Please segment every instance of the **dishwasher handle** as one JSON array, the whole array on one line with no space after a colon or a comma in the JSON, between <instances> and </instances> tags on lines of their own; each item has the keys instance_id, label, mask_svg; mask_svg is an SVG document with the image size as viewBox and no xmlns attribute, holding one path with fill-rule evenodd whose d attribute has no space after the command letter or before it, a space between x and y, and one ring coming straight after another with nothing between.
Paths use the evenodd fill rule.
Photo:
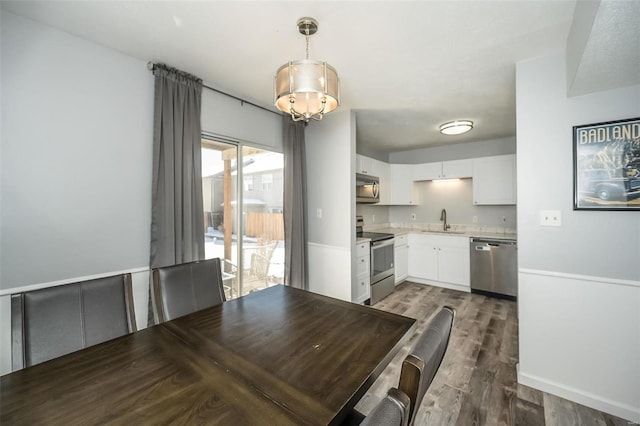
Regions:
<instances>
[{"instance_id":1,"label":"dishwasher handle","mask_svg":"<svg viewBox=\"0 0 640 426\"><path fill-rule=\"evenodd\" d=\"M484 244L495 247L504 246L510 246L517 245L517 242L514 240L504 240L484 238L472 238L471 241L472 244Z\"/></svg>"},{"instance_id":2,"label":"dishwasher handle","mask_svg":"<svg viewBox=\"0 0 640 426\"><path fill-rule=\"evenodd\" d=\"M487 245L476 245L475 248L476 251L491 251L491 248Z\"/></svg>"}]
</instances>

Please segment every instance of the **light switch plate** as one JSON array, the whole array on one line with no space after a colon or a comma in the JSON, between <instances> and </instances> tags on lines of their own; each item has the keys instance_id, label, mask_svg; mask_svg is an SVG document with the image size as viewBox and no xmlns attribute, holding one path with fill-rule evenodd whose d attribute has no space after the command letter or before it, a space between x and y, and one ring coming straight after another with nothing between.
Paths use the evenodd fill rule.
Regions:
<instances>
[{"instance_id":1,"label":"light switch plate","mask_svg":"<svg viewBox=\"0 0 640 426\"><path fill-rule=\"evenodd\" d=\"M544 210L540 212L540 225L545 226L551 226L560 227L562 220L561 215L561 211L557 210Z\"/></svg>"}]
</instances>

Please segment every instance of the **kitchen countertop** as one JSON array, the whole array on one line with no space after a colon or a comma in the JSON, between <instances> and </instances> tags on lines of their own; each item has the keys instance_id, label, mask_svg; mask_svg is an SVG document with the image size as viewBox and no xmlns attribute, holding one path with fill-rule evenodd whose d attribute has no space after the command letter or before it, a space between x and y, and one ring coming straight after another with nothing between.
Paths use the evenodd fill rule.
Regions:
<instances>
[{"instance_id":1,"label":"kitchen countertop","mask_svg":"<svg viewBox=\"0 0 640 426\"><path fill-rule=\"evenodd\" d=\"M513 241L517 241L517 234L513 233L489 231L465 229L455 229L451 231L444 232L440 227L440 230L430 228L432 229L416 228L391 226L391 227L372 228L366 230L369 232L391 233L395 235L406 235L410 233L423 234L460 236L465 237L489 238ZM357 242L361 242L359 238Z\"/></svg>"}]
</instances>

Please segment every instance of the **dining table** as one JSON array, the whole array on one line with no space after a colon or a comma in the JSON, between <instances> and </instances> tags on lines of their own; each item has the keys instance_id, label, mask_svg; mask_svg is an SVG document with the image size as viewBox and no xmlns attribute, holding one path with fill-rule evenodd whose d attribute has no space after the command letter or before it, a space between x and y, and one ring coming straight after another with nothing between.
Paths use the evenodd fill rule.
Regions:
<instances>
[{"instance_id":1,"label":"dining table","mask_svg":"<svg viewBox=\"0 0 640 426\"><path fill-rule=\"evenodd\" d=\"M276 425L339 425L415 331L417 324L415 319L344 301L288 286L276 285L173 320L42 363L0 377L0 425L140 425L163 424Z\"/></svg>"}]
</instances>

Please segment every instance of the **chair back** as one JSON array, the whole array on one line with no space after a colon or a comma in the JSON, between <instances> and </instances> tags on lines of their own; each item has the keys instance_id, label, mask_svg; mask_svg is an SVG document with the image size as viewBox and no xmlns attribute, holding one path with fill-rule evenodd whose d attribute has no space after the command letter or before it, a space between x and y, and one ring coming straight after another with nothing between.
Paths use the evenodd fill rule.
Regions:
<instances>
[{"instance_id":1,"label":"chair back","mask_svg":"<svg viewBox=\"0 0 640 426\"><path fill-rule=\"evenodd\" d=\"M400 378L399 389L407 395L411 401L410 408L410 415L408 424L412 426L415 422L416 414L424 396L439 368L444 357L449 341L455 315L455 309L445 306L431 321L403 362Z\"/></svg>"},{"instance_id":2,"label":"chair back","mask_svg":"<svg viewBox=\"0 0 640 426\"><path fill-rule=\"evenodd\" d=\"M132 332L136 330L134 307L132 294L131 273L58 286L11 295L12 353L12 369L16 370L46 361Z\"/></svg>"},{"instance_id":3,"label":"chair back","mask_svg":"<svg viewBox=\"0 0 640 426\"><path fill-rule=\"evenodd\" d=\"M224 293L220 262L219 258L187 263L154 269L152 273L153 277L152 292L154 308L155 323L161 323L210 307L220 304L226 300Z\"/></svg>"},{"instance_id":4,"label":"chair back","mask_svg":"<svg viewBox=\"0 0 640 426\"><path fill-rule=\"evenodd\" d=\"M408 419L409 415L410 401L407 395L395 388L391 388L386 395L373 409L364 419L359 426L407 426Z\"/></svg>"}]
</instances>

